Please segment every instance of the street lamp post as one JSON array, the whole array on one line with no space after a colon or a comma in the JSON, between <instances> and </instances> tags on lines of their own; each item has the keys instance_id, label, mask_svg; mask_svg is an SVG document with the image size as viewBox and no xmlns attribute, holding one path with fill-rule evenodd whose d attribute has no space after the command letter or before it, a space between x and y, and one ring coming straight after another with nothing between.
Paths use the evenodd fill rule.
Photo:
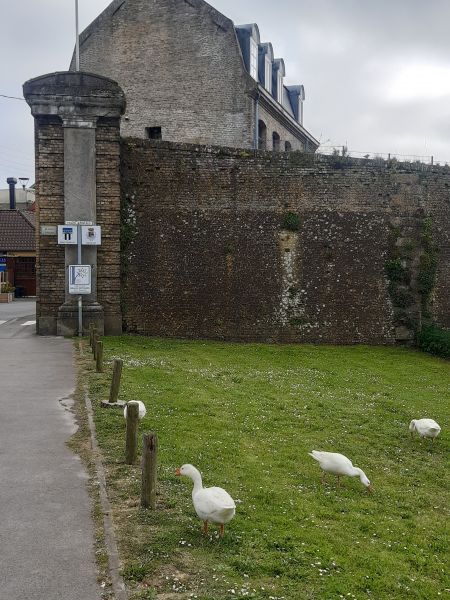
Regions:
<instances>
[{"instance_id":1,"label":"street lamp post","mask_svg":"<svg viewBox=\"0 0 450 600\"><path fill-rule=\"evenodd\" d=\"M75 9L76 31L76 49L75 53L76 71L78 72L80 69L80 62L79 41L79 27L78 6L78 0L75 0Z\"/></svg>"},{"instance_id":2,"label":"street lamp post","mask_svg":"<svg viewBox=\"0 0 450 600\"><path fill-rule=\"evenodd\" d=\"M19 177L19 181L20 181L23 188L24 193L25 197L25 205L27 208L27 193L26 186L29 180L29 178L27 177Z\"/></svg>"}]
</instances>

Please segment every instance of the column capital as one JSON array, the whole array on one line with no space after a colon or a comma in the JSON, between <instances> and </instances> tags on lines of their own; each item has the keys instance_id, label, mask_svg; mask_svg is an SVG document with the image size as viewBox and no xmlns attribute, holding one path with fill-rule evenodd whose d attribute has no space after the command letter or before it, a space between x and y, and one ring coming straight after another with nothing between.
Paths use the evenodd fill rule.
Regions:
<instances>
[{"instance_id":1,"label":"column capital","mask_svg":"<svg viewBox=\"0 0 450 600\"><path fill-rule=\"evenodd\" d=\"M35 117L52 115L60 117L64 123L72 121L73 125L63 125L73 127L95 127L95 124L84 124L102 117L115 118L120 118L125 109L125 96L123 91L115 81L99 75L89 73L68 71L44 75L27 81L23 86L23 91L25 99L31 108L32 115Z\"/></svg>"}]
</instances>

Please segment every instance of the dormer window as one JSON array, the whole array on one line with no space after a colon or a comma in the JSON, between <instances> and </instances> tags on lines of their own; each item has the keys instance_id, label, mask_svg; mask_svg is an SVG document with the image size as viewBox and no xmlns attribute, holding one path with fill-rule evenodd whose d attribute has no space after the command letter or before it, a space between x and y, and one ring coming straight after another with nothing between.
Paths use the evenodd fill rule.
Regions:
<instances>
[{"instance_id":1,"label":"dormer window","mask_svg":"<svg viewBox=\"0 0 450 600\"><path fill-rule=\"evenodd\" d=\"M283 102L283 77L280 71L281 70L278 70L277 77L277 100L281 105Z\"/></svg>"},{"instance_id":2,"label":"dormer window","mask_svg":"<svg viewBox=\"0 0 450 600\"><path fill-rule=\"evenodd\" d=\"M269 57L265 56L265 86L267 90L271 95L272 92L272 62Z\"/></svg>"},{"instance_id":3,"label":"dormer window","mask_svg":"<svg viewBox=\"0 0 450 600\"><path fill-rule=\"evenodd\" d=\"M258 46L254 39L250 37L250 75L256 80L258 80Z\"/></svg>"},{"instance_id":4,"label":"dormer window","mask_svg":"<svg viewBox=\"0 0 450 600\"><path fill-rule=\"evenodd\" d=\"M285 74L285 68L283 59L275 59L273 63L273 88L272 95L276 101L277 100L279 104L283 105L284 97L284 90L283 81Z\"/></svg>"}]
</instances>

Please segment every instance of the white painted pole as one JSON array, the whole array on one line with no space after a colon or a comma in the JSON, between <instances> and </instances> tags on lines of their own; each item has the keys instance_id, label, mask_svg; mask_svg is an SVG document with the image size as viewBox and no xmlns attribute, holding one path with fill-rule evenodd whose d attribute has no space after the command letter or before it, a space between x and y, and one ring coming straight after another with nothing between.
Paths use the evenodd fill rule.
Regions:
<instances>
[{"instance_id":1,"label":"white painted pole","mask_svg":"<svg viewBox=\"0 0 450 600\"><path fill-rule=\"evenodd\" d=\"M83 337L83 325L82 312L83 308L82 299L82 295L79 295L78 300L78 333L79 337ZM80 225L77 225L77 262L80 266L82 263L82 244L81 235L82 229Z\"/></svg>"},{"instance_id":2,"label":"white painted pole","mask_svg":"<svg viewBox=\"0 0 450 600\"><path fill-rule=\"evenodd\" d=\"M78 0L75 0L75 8L76 30L76 72L80 71L80 58L79 39L79 28L78 7Z\"/></svg>"}]
</instances>

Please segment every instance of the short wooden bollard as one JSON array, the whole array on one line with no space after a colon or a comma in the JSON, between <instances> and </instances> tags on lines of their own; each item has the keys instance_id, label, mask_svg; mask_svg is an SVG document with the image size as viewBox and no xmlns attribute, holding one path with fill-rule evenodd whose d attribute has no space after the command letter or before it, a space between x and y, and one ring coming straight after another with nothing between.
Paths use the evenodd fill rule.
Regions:
<instances>
[{"instance_id":1,"label":"short wooden bollard","mask_svg":"<svg viewBox=\"0 0 450 600\"><path fill-rule=\"evenodd\" d=\"M158 442L157 435L151 432L143 435L142 466L141 506L143 508L156 509L157 466Z\"/></svg>"},{"instance_id":2,"label":"short wooden bollard","mask_svg":"<svg viewBox=\"0 0 450 600\"><path fill-rule=\"evenodd\" d=\"M101 341L97 341L96 346L96 369L97 373L102 373L103 371L103 342Z\"/></svg>"},{"instance_id":3,"label":"short wooden bollard","mask_svg":"<svg viewBox=\"0 0 450 600\"><path fill-rule=\"evenodd\" d=\"M113 364L113 372L110 391L109 402L112 404L117 402L119 394L123 363L122 359L114 359Z\"/></svg>"},{"instance_id":4,"label":"short wooden bollard","mask_svg":"<svg viewBox=\"0 0 450 600\"><path fill-rule=\"evenodd\" d=\"M127 403L126 432L126 442L125 455L126 463L131 465L136 461L137 455L137 442L139 414L139 406L137 402L133 401Z\"/></svg>"},{"instance_id":5,"label":"short wooden bollard","mask_svg":"<svg viewBox=\"0 0 450 600\"><path fill-rule=\"evenodd\" d=\"M97 357L97 351L98 337L96 331L94 332L93 341L93 347L92 345L93 357L95 361Z\"/></svg>"},{"instance_id":6,"label":"short wooden bollard","mask_svg":"<svg viewBox=\"0 0 450 600\"><path fill-rule=\"evenodd\" d=\"M92 334L92 343L91 348L93 353L95 354L95 346L97 339L97 330L94 324Z\"/></svg>"}]
</instances>

